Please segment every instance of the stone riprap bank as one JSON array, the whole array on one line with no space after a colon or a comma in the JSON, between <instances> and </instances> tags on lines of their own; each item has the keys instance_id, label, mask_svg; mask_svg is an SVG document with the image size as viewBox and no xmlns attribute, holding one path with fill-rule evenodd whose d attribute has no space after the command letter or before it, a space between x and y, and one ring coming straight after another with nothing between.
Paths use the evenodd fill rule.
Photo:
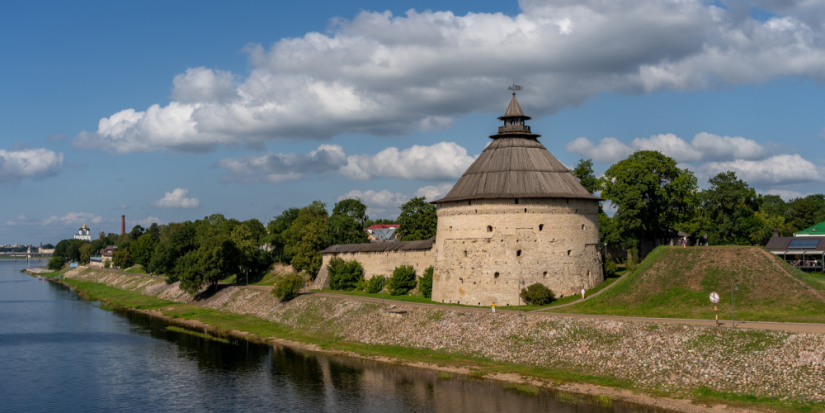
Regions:
<instances>
[{"instance_id":1,"label":"stone riprap bank","mask_svg":"<svg viewBox=\"0 0 825 413\"><path fill-rule=\"evenodd\" d=\"M447 307L443 309L410 308L403 318L386 318L377 304L346 299L304 296L281 305L267 291L229 286L207 300L192 303L219 310L256 316L304 331L334 335L342 339L365 343L429 349L450 353L547 368L565 369L598 377L610 377L632 381L639 388L679 394L703 387L718 391L795 400L825 402L825 335L755 330L734 330L709 327L637 322L594 320L500 313L496 314L464 311ZM173 284L168 286L161 280L131 274L79 269L66 273L67 278L87 280L135 292L170 298L180 302L189 299Z\"/></svg>"}]
</instances>

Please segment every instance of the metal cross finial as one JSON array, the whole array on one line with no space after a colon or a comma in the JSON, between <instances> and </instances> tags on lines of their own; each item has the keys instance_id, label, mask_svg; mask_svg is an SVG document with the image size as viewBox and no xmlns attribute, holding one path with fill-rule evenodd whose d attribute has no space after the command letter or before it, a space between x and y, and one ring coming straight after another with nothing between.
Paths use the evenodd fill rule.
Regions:
<instances>
[{"instance_id":1,"label":"metal cross finial","mask_svg":"<svg viewBox=\"0 0 825 413\"><path fill-rule=\"evenodd\" d=\"M513 85L508 88L508 90L511 90L513 95L514 96L515 96L517 91L519 91L523 90L523 87L520 85L516 85L514 82Z\"/></svg>"}]
</instances>

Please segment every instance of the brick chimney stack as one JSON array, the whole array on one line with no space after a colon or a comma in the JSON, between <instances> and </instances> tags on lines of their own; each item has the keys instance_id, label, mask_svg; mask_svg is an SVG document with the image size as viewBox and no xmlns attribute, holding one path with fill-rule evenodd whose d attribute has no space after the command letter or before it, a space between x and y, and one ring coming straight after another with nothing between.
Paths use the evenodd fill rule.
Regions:
<instances>
[{"instance_id":1,"label":"brick chimney stack","mask_svg":"<svg viewBox=\"0 0 825 413\"><path fill-rule=\"evenodd\" d=\"M124 234L125 234L125 215L122 215L121 226L121 235Z\"/></svg>"},{"instance_id":2,"label":"brick chimney stack","mask_svg":"<svg viewBox=\"0 0 825 413\"><path fill-rule=\"evenodd\" d=\"M773 231L773 237L778 237L780 236L779 231L777 228L774 228Z\"/></svg>"}]
</instances>

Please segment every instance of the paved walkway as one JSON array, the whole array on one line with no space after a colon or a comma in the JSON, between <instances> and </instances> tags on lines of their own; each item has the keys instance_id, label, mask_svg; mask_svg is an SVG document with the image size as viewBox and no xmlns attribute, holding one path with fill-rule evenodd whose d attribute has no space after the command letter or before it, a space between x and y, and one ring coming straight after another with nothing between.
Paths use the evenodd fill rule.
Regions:
<instances>
[{"instance_id":1,"label":"paved walkway","mask_svg":"<svg viewBox=\"0 0 825 413\"><path fill-rule=\"evenodd\" d=\"M661 323L695 325L714 326L714 320L692 319L660 318L635 317L602 315L580 314L554 313L544 310L540 312L528 312L532 316L563 317L582 319L589 319ZM439 304L418 303L368 297L364 297L330 293L311 292L307 293L325 297L379 303L383 303L387 305L395 305L398 309L411 308L435 308L445 310L468 312L479 312L490 313L491 309L479 307L448 306ZM825 324L765 322L741 321L737 320L735 328L743 328L816 333L825 334ZM731 327L731 320L720 320L720 327ZM248 288L267 290L272 290L270 286L249 286ZM505 313L516 314L518 310L504 310L498 309L496 313ZM600 291L605 291L615 285L615 281L612 285Z\"/></svg>"}]
</instances>

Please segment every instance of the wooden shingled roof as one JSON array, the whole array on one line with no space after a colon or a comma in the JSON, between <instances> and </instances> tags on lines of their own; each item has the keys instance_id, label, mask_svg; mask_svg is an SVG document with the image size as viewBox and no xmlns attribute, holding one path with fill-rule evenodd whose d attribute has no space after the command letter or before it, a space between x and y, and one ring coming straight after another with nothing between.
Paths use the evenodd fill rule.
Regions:
<instances>
[{"instance_id":1,"label":"wooden shingled roof","mask_svg":"<svg viewBox=\"0 0 825 413\"><path fill-rule=\"evenodd\" d=\"M321 254L353 253L360 252L379 252L427 250L431 249L435 242L435 237L426 240L394 242L381 242L337 245L333 245L321 251Z\"/></svg>"},{"instance_id":2,"label":"wooden shingled roof","mask_svg":"<svg viewBox=\"0 0 825 413\"><path fill-rule=\"evenodd\" d=\"M493 142L485 149L444 198L431 202L438 203L478 199L547 198L587 199L600 200L585 189L565 166L558 161L537 139L539 135L532 134L528 126L506 125L507 119L516 117L522 120L530 118L523 115L514 115L522 110L514 96L506 115L500 119L505 120L505 126L499 129L499 134L491 136Z\"/></svg>"}]
</instances>

